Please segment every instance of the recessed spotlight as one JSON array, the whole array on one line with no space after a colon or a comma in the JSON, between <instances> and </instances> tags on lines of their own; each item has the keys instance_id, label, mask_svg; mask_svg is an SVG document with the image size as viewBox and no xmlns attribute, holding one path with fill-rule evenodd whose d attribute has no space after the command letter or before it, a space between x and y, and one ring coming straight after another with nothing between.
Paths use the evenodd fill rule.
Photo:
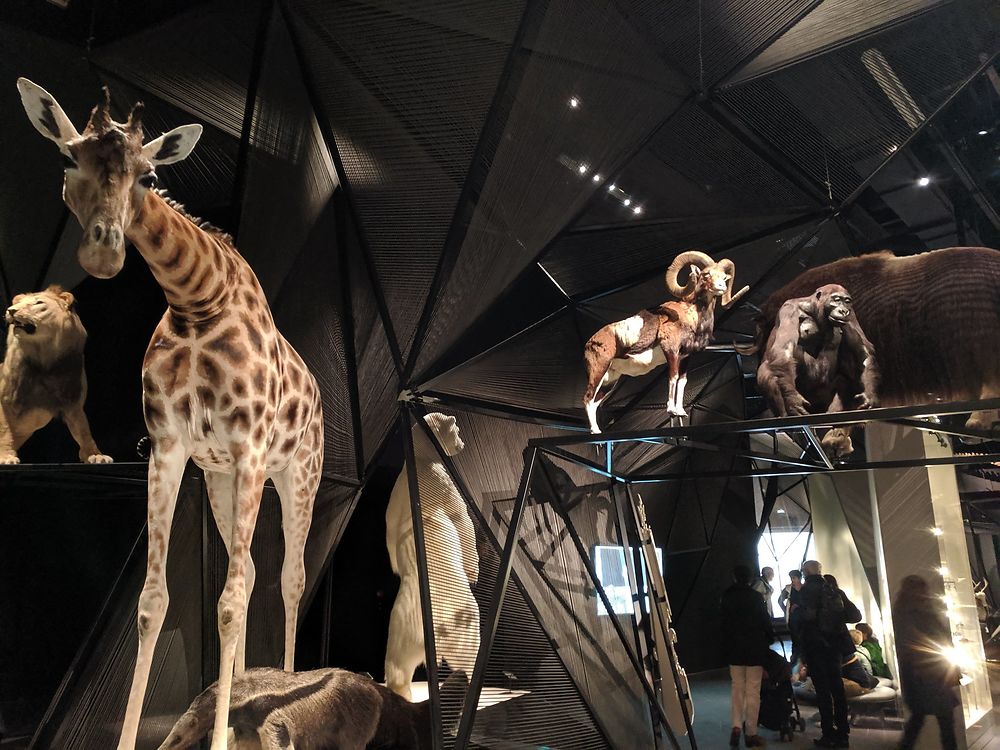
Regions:
<instances>
[{"instance_id":1,"label":"recessed spotlight","mask_svg":"<svg viewBox=\"0 0 1000 750\"><path fill-rule=\"evenodd\" d=\"M898 150L898 146L894 144L889 147L889 151L892 153L896 152Z\"/></svg>"},{"instance_id":2,"label":"recessed spotlight","mask_svg":"<svg viewBox=\"0 0 1000 750\"><path fill-rule=\"evenodd\" d=\"M579 99L575 97L572 97L569 101L569 106L572 108L578 108L580 103Z\"/></svg>"},{"instance_id":3,"label":"recessed spotlight","mask_svg":"<svg viewBox=\"0 0 1000 750\"><path fill-rule=\"evenodd\" d=\"M629 206L631 203L631 199L627 198L623 201L623 202L625 206Z\"/></svg>"},{"instance_id":4,"label":"recessed spotlight","mask_svg":"<svg viewBox=\"0 0 1000 750\"><path fill-rule=\"evenodd\" d=\"M580 174L584 174L588 171L589 167L587 164L581 164L578 166L578 170Z\"/></svg>"},{"instance_id":5,"label":"recessed spotlight","mask_svg":"<svg viewBox=\"0 0 1000 750\"><path fill-rule=\"evenodd\" d=\"M642 209L643 210L641 206L635 206L633 209L633 213L637 215L642 213Z\"/></svg>"},{"instance_id":6,"label":"recessed spotlight","mask_svg":"<svg viewBox=\"0 0 1000 750\"><path fill-rule=\"evenodd\" d=\"M612 192L616 190L616 184L612 183L607 188L609 192Z\"/></svg>"},{"instance_id":7,"label":"recessed spotlight","mask_svg":"<svg viewBox=\"0 0 1000 750\"><path fill-rule=\"evenodd\" d=\"M988 130L984 129L978 131L978 135L983 136L988 134Z\"/></svg>"},{"instance_id":8,"label":"recessed spotlight","mask_svg":"<svg viewBox=\"0 0 1000 750\"><path fill-rule=\"evenodd\" d=\"M780 508L775 511L779 514L786 514L787 512L784 508Z\"/></svg>"},{"instance_id":9,"label":"recessed spotlight","mask_svg":"<svg viewBox=\"0 0 1000 750\"><path fill-rule=\"evenodd\" d=\"M949 572L948 568L945 566L940 566L938 569L938 573L943 577L948 576Z\"/></svg>"},{"instance_id":10,"label":"recessed spotlight","mask_svg":"<svg viewBox=\"0 0 1000 750\"><path fill-rule=\"evenodd\" d=\"M934 527L929 531L935 536L941 537L944 533L943 530L939 527Z\"/></svg>"},{"instance_id":11,"label":"recessed spotlight","mask_svg":"<svg viewBox=\"0 0 1000 750\"><path fill-rule=\"evenodd\" d=\"M931 181L929 177L925 176L921 176L917 181L917 185L921 187L925 187L929 185Z\"/></svg>"},{"instance_id":12,"label":"recessed spotlight","mask_svg":"<svg viewBox=\"0 0 1000 750\"><path fill-rule=\"evenodd\" d=\"M602 178L602 177L599 173L595 173L592 177L593 182L600 182Z\"/></svg>"}]
</instances>

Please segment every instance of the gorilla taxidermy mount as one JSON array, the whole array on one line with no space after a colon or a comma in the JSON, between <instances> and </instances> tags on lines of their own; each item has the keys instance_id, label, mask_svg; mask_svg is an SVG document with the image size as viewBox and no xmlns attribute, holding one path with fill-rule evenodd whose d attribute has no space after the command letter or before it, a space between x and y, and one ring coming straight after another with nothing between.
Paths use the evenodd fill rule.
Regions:
<instances>
[{"instance_id":1,"label":"gorilla taxidermy mount","mask_svg":"<svg viewBox=\"0 0 1000 750\"><path fill-rule=\"evenodd\" d=\"M811 296L787 300L779 310L776 324L769 336L757 373L758 386L777 416L800 415L870 408L876 405L879 378L873 347L853 315L852 298L845 288L835 283L819 287ZM843 456L853 452L848 429L835 428L823 437L823 447L833 456Z\"/></svg>"}]
</instances>

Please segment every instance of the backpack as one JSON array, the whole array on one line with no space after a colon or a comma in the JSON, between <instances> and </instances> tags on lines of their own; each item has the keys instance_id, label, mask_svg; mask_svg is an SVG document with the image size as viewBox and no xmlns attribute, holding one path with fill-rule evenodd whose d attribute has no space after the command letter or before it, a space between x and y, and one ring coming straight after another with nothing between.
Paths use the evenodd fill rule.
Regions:
<instances>
[{"instance_id":1,"label":"backpack","mask_svg":"<svg viewBox=\"0 0 1000 750\"><path fill-rule=\"evenodd\" d=\"M827 582L824 582L819 599L817 615L817 624L821 632L825 635L839 635L841 631L845 631L846 615L844 603L839 590Z\"/></svg>"}]
</instances>

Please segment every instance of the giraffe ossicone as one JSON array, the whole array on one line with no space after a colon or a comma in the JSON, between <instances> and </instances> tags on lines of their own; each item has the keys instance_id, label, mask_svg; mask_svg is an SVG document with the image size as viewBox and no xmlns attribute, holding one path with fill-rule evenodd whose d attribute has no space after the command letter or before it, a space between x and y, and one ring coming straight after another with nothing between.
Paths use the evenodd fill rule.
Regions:
<instances>
[{"instance_id":1,"label":"giraffe ossicone","mask_svg":"<svg viewBox=\"0 0 1000 750\"><path fill-rule=\"evenodd\" d=\"M53 96L24 77L16 82L26 113L38 132L57 144L66 164L63 198L85 231L77 255L83 269L100 279L112 277L123 267L126 238L136 246L166 295L167 309L152 335L142 366L143 410L152 445L149 464L147 576L139 602L139 650L118 750L134 748L155 645L167 610L166 557L174 508L184 467L189 458L204 470L211 508L229 555L228 575L218 608L220 643L219 699L211 748L226 749L229 698L234 670L243 671L247 603L255 581L250 547L265 478L271 477L280 497L285 553L280 583L285 610L285 670L293 668L298 607L305 585L304 550L322 470L323 426L319 388L302 359L275 327L267 300L252 270L223 233L202 225L155 190L155 167L180 161L191 152L201 134L201 125L184 125L144 145L140 104L122 124L111 119L109 96L94 109L83 132L78 132Z\"/></svg>"}]
</instances>

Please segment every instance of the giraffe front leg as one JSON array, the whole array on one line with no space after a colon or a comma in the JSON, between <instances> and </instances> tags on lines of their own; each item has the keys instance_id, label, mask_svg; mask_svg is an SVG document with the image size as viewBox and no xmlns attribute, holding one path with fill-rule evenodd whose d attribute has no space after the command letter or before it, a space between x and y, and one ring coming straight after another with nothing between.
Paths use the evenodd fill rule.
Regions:
<instances>
[{"instance_id":1,"label":"giraffe front leg","mask_svg":"<svg viewBox=\"0 0 1000 750\"><path fill-rule=\"evenodd\" d=\"M233 524L233 475L217 472L206 471L205 475L209 501L218 530L226 548L227 555L232 556ZM245 669L247 618L244 619L237 645L234 667L235 674L241 674ZM251 556L248 551L246 571L246 597L248 606L253 592L255 580L255 567Z\"/></svg>"},{"instance_id":2,"label":"giraffe front leg","mask_svg":"<svg viewBox=\"0 0 1000 750\"><path fill-rule=\"evenodd\" d=\"M232 482L235 513L226 584L218 604L218 626L220 638L220 660L217 707L211 745L211 750L226 750L229 710L237 647L246 616L247 604L246 580L250 548L260 504L265 475L263 453L259 452L241 456L234 466Z\"/></svg>"},{"instance_id":3,"label":"giraffe front leg","mask_svg":"<svg viewBox=\"0 0 1000 750\"><path fill-rule=\"evenodd\" d=\"M138 612L139 648L121 736L118 746L119 750L134 750L145 693L155 648L168 606L168 594L166 578L166 562L170 531L180 483L188 456L176 438L158 438L154 442L148 470L148 555L146 579L139 599Z\"/></svg>"},{"instance_id":4,"label":"giraffe front leg","mask_svg":"<svg viewBox=\"0 0 1000 750\"><path fill-rule=\"evenodd\" d=\"M321 477L323 454L323 429L321 413L314 414L314 421L289 464L284 470L272 477L280 499L285 550L281 578L281 587L285 613L285 637L284 670L293 672L299 604L304 591L305 581L304 551L312 518L313 506Z\"/></svg>"}]
</instances>

